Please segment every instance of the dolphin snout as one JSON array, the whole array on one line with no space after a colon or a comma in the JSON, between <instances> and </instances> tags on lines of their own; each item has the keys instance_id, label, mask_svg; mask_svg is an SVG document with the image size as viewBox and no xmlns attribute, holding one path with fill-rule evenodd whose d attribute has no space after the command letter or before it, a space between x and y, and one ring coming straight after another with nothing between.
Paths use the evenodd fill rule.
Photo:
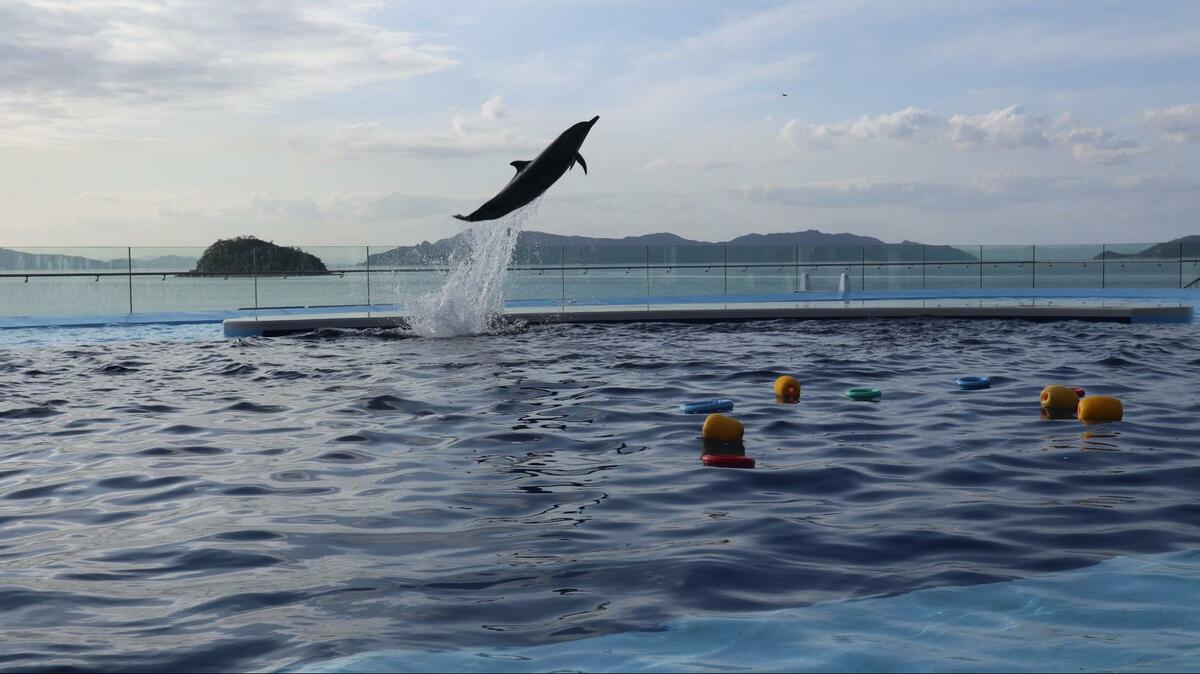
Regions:
<instances>
[{"instance_id":1,"label":"dolphin snout","mask_svg":"<svg viewBox=\"0 0 1200 674\"><path fill-rule=\"evenodd\" d=\"M595 116L589 121L589 125L594 125L595 123L599 118L598 114L597 116Z\"/></svg>"}]
</instances>

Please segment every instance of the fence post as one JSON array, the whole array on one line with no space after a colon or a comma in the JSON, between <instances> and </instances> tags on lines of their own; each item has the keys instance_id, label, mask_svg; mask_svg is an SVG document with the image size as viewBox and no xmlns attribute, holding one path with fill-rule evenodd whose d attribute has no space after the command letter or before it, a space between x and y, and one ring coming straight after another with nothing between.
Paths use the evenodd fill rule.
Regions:
<instances>
[{"instance_id":1,"label":"fence post","mask_svg":"<svg viewBox=\"0 0 1200 674\"><path fill-rule=\"evenodd\" d=\"M560 268L561 290L561 300L560 305L565 312L565 302L566 298L565 289L565 245L560 245Z\"/></svg>"},{"instance_id":2,"label":"fence post","mask_svg":"<svg viewBox=\"0 0 1200 674\"><path fill-rule=\"evenodd\" d=\"M131 247L127 247L127 271L129 300L129 313L134 314L132 279L132 264Z\"/></svg>"},{"instance_id":3,"label":"fence post","mask_svg":"<svg viewBox=\"0 0 1200 674\"><path fill-rule=\"evenodd\" d=\"M252 267L251 272L253 281L254 305L255 310L257 310L259 305L258 298L258 285L257 262L257 248L252 248Z\"/></svg>"},{"instance_id":4,"label":"fence post","mask_svg":"<svg viewBox=\"0 0 1200 674\"><path fill-rule=\"evenodd\" d=\"M366 272L366 294L368 313L372 307L371 294L371 278L370 255L370 246L365 247L366 256L365 260Z\"/></svg>"},{"instance_id":5,"label":"fence post","mask_svg":"<svg viewBox=\"0 0 1200 674\"><path fill-rule=\"evenodd\" d=\"M644 260L646 285L646 297L648 302L650 295L650 271L649 258L650 246L646 245L645 255ZM1181 273L1181 279L1182 277L1182 271Z\"/></svg>"},{"instance_id":6,"label":"fence post","mask_svg":"<svg viewBox=\"0 0 1200 674\"><path fill-rule=\"evenodd\" d=\"M723 295L728 295L728 245L723 245L723 269L724 273L723 284Z\"/></svg>"}]
</instances>

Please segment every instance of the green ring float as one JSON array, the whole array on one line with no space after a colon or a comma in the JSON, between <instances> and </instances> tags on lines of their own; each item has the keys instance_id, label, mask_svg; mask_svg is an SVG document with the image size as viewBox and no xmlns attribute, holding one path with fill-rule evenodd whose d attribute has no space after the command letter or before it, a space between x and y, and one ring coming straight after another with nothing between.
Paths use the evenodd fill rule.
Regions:
<instances>
[{"instance_id":1,"label":"green ring float","mask_svg":"<svg viewBox=\"0 0 1200 674\"><path fill-rule=\"evenodd\" d=\"M845 391L845 396L853 400L873 400L878 398L882 395L880 389L863 387L864 388L852 388Z\"/></svg>"}]
</instances>

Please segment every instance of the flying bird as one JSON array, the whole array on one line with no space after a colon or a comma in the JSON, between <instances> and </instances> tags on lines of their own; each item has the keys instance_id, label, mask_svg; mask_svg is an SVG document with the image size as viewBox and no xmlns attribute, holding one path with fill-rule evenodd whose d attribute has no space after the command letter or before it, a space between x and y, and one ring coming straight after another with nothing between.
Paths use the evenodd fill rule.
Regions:
<instances>
[{"instance_id":1,"label":"flying bird","mask_svg":"<svg viewBox=\"0 0 1200 674\"><path fill-rule=\"evenodd\" d=\"M561 134L533 160L520 160L509 163L516 169L516 174L500 192L469 215L454 214L456 219L473 222L497 219L530 203L544 192L577 163L587 172L587 164L578 151L599 116L587 121L576 123Z\"/></svg>"}]
</instances>

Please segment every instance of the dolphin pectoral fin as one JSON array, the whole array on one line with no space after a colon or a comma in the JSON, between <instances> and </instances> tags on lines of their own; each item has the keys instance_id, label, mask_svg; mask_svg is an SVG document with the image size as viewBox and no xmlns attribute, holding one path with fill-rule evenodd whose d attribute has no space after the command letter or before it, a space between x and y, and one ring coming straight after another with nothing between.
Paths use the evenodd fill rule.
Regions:
<instances>
[{"instance_id":1,"label":"dolphin pectoral fin","mask_svg":"<svg viewBox=\"0 0 1200 674\"><path fill-rule=\"evenodd\" d=\"M511 162L510 161L510 165L514 167L518 173L524 169L531 162L527 160L519 160Z\"/></svg>"},{"instance_id":2,"label":"dolphin pectoral fin","mask_svg":"<svg viewBox=\"0 0 1200 674\"><path fill-rule=\"evenodd\" d=\"M588 171L586 162L580 153L576 153L575 158L575 162L581 165L586 175Z\"/></svg>"}]
</instances>

